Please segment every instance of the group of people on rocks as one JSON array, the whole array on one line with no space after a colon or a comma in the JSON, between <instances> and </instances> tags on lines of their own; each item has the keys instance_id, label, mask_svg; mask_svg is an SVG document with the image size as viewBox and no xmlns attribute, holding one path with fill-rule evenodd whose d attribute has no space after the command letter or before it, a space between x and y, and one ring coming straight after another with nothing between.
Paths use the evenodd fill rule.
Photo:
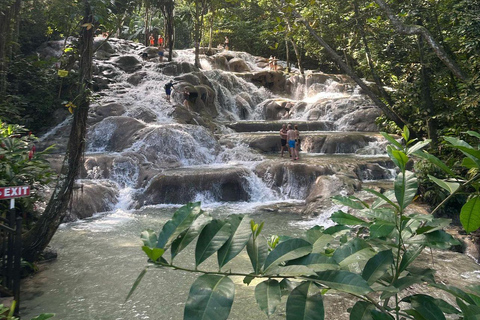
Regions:
<instances>
[{"instance_id":1,"label":"group of people on rocks","mask_svg":"<svg viewBox=\"0 0 480 320\"><path fill-rule=\"evenodd\" d=\"M283 157L284 151L286 147L289 154L293 161L299 160L300 138L300 134L297 125L288 124L283 124L280 130L281 146L281 157Z\"/></svg>"},{"instance_id":2,"label":"group of people on rocks","mask_svg":"<svg viewBox=\"0 0 480 320\"><path fill-rule=\"evenodd\" d=\"M277 70L277 63L278 59L274 56L270 56L269 61L269 70Z\"/></svg>"}]
</instances>

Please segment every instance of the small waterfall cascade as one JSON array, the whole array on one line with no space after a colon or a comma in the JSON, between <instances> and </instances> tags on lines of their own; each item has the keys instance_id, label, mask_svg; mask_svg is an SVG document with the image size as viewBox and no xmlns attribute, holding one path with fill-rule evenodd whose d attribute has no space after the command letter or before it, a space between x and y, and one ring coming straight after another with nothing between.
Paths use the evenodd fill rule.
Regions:
<instances>
[{"instance_id":1,"label":"small waterfall cascade","mask_svg":"<svg viewBox=\"0 0 480 320\"><path fill-rule=\"evenodd\" d=\"M302 201L312 196L319 177L331 177L335 175L356 175L360 184L362 180L391 179L396 174L384 155L384 141L375 130L374 119L379 113L348 78L338 75L314 74L284 76L283 72L269 70L265 59L242 52L221 51L211 56L201 55L202 71L195 67L193 50L180 50L175 52L174 61L159 63L154 48L112 38L96 53L95 66L96 96L90 112L85 167L82 173L82 183L95 190L99 184L113 195L105 205L94 208L84 207L90 200L84 199L83 209L92 211L141 208L145 206L181 203L200 200L206 204L232 202L256 203ZM278 157L281 146L278 132L282 125L290 122L298 125L301 133L301 159L298 163ZM69 124L67 119L44 138L46 144ZM166 100L164 85L172 80L174 85L171 101ZM196 95L184 105L184 89ZM338 192L353 188L351 183L347 188L338 183ZM147 52L149 59L141 60L142 52Z\"/></svg>"}]
</instances>

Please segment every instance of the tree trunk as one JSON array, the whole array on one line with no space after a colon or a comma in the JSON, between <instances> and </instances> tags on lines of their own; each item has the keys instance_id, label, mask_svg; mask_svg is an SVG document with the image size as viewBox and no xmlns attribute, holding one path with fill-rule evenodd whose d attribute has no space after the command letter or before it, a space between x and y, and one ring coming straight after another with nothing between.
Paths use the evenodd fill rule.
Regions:
<instances>
[{"instance_id":1,"label":"tree trunk","mask_svg":"<svg viewBox=\"0 0 480 320\"><path fill-rule=\"evenodd\" d=\"M21 0L11 0L0 6L0 94L2 97L6 93L7 83L8 63L12 57L14 50L13 46L18 36L18 29L20 17Z\"/></svg>"},{"instance_id":2,"label":"tree trunk","mask_svg":"<svg viewBox=\"0 0 480 320\"><path fill-rule=\"evenodd\" d=\"M194 33L195 56L195 65L197 68L201 68L201 66L199 56L199 49L201 41L203 30L203 21L206 4L206 0L195 0L195 10Z\"/></svg>"},{"instance_id":3,"label":"tree trunk","mask_svg":"<svg viewBox=\"0 0 480 320\"><path fill-rule=\"evenodd\" d=\"M149 44L149 10L150 4L149 6L149 1L146 1L145 4L145 24L145 44L148 48Z\"/></svg>"},{"instance_id":4,"label":"tree trunk","mask_svg":"<svg viewBox=\"0 0 480 320\"><path fill-rule=\"evenodd\" d=\"M86 125L89 107L89 100L88 93L91 89L93 41L94 33L95 28L89 0L84 0L85 10L85 17L83 18L81 35L80 40L80 57L79 104L74 110L73 121L66 153L56 187L46 209L36 224L29 232L25 234L23 240L24 246L22 255L25 260L31 262L35 261L48 244L64 218L72 194L74 182L77 176L79 169L82 164L83 154L85 147Z\"/></svg>"},{"instance_id":5,"label":"tree trunk","mask_svg":"<svg viewBox=\"0 0 480 320\"><path fill-rule=\"evenodd\" d=\"M367 62L369 66L370 71L379 91L381 95L391 108L394 104L394 103L389 94L385 91L383 82L378 75L376 71L374 66L373 61L365 32L363 20L360 16L358 5L357 1L355 0L354 5L355 14L357 19L357 23L359 26L359 30L365 50Z\"/></svg>"},{"instance_id":6,"label":"tree trunk","mask_svg":"<svg viewBox=\"0 0 480 320\"><path fill-rule=\"evenodd\" d=\"M213 43L213 29L214 19L215 11L213 7L211 9L211 14L212 12L209 22L209 38L208 51L211 52Z\"/></svg>"},{"instance_id":7,"label":"tree trunk","mask_svg":"<svg viewBox=\"0 0 480 320\"><path fill-rule=\"evenodd\" d=\"M174 37L174 0L167 0L161 4L160 10L161 10L165 20L165 42L166 42L165 46L169 48L169 54L168 61L172 61L173 57Z\"/></svg>"}]
</instances>

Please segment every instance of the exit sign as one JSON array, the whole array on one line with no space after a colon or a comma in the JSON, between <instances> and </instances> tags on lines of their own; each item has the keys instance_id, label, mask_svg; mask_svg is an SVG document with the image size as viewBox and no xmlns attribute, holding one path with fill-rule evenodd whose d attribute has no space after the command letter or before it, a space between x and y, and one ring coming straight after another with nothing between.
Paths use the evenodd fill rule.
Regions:
<instances>
[{"instance_id":1,"label":"exit sign","mask_svg":"<svg viewBox=\"0 0 480 320\"><path fill-rule=\"evenodd\" d=\"M25 197L30 195L30 187L28 186L11 186L9 187L0 187L0 199L9 199L21 197Z\"/></svg>"}]
</instances>

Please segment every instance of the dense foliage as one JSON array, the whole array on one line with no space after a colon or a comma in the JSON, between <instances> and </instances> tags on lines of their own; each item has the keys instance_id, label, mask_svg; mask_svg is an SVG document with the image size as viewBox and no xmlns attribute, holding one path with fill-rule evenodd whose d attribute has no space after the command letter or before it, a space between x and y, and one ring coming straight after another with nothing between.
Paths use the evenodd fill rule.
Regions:
<instances>
[{"instance_id":1,"label":"dense foliage","mask_svg":"<svg viewBox=\"0 0 480 320\"><path fill-rule=\"evenodd\" d=\"M255 279L264 280L255 287L255 296L259 309L269 316L273 314L280 303L282 296L286 296L286 320L320 320L325 319L324 294L332 290L352 297L356 303L350 310L350 320L387 319L446 319L446 315L455 315L467 320L476 319L480 311L480 291L478 287L460 288L435 282L435 269L418 267L415 262L425 248L446 249L459 243L443 230L451 222L446 219L439 219L407 209L412 203L417 193L418 183L415 173L406 169L410 158L415 155L427 158L445 170L449 170L445 165L421 150L429 141L415 143L410 139L408 130L403 131L405 146L384 134L392 143L387 149L388 154L400 171L394 182L393 189L383 193L367 189L375 198L372 204L354 197L337 196L333 199L340 204L350 208L350 213L339 210L330 217L337 224L326 229L318 226L311 228L301 238L273 237L265 241L261 235L264 223L258 224L246 216L230 216L224 219L215 219L201 211L199 203L190 203L176 211L171 220L166 223L158 234L150 229L142 233L143 249L149 259L150 265L157 268L171 268L180 272L192 272L201 274L192 285L184 311L184 320L205 319L220 320L227 319L235 297L235 285L230 276L244 276L243 282L248 285ZM196 239L195 268L185 267L174 263L175 257ZM251 272L236 270L235 265L227 264L245 249L252 266ZM479 228L480 214L477 204L467 204L463 207L469 212L467 220L476 222ZM428 294L433 288L447 292L456 299L456 305ZM216 253L219 270L202 270L199 265ZM450 142L466 153L468 159L478 154L458 140ZM148 266L139 275L129 294L133 293L146 273ZM453 188L453 184L436 179L436 182L447 188ZM166 253L169 249L171 257L168 262ZM471 199L478 203L478 194ZM471 206L477 206L477 210L471 210ZM467 230L473 226L465 224Z\"/></svg>"},{"instance_id":2,"label":"dense foliage","mask_svg":"<svg viewBox=\"0 0 480 320\"><path fill-rule=\"evenodd\" d=\"M53 175L53 171L50 167L49 163L44 159L44 154L49 151L36 152L35 145L36 137L23 127L16 125L10 125L0 122L0 186L18 186L29 185L31 188L31 197L20 198L16 201L16 205L26 217L35 212L35 205L37 201L44 200L43 192L45 187L51 180ZM0 212L6 212L8 204L5 200L0 203Z\"/></svg>"}]
</instances>

